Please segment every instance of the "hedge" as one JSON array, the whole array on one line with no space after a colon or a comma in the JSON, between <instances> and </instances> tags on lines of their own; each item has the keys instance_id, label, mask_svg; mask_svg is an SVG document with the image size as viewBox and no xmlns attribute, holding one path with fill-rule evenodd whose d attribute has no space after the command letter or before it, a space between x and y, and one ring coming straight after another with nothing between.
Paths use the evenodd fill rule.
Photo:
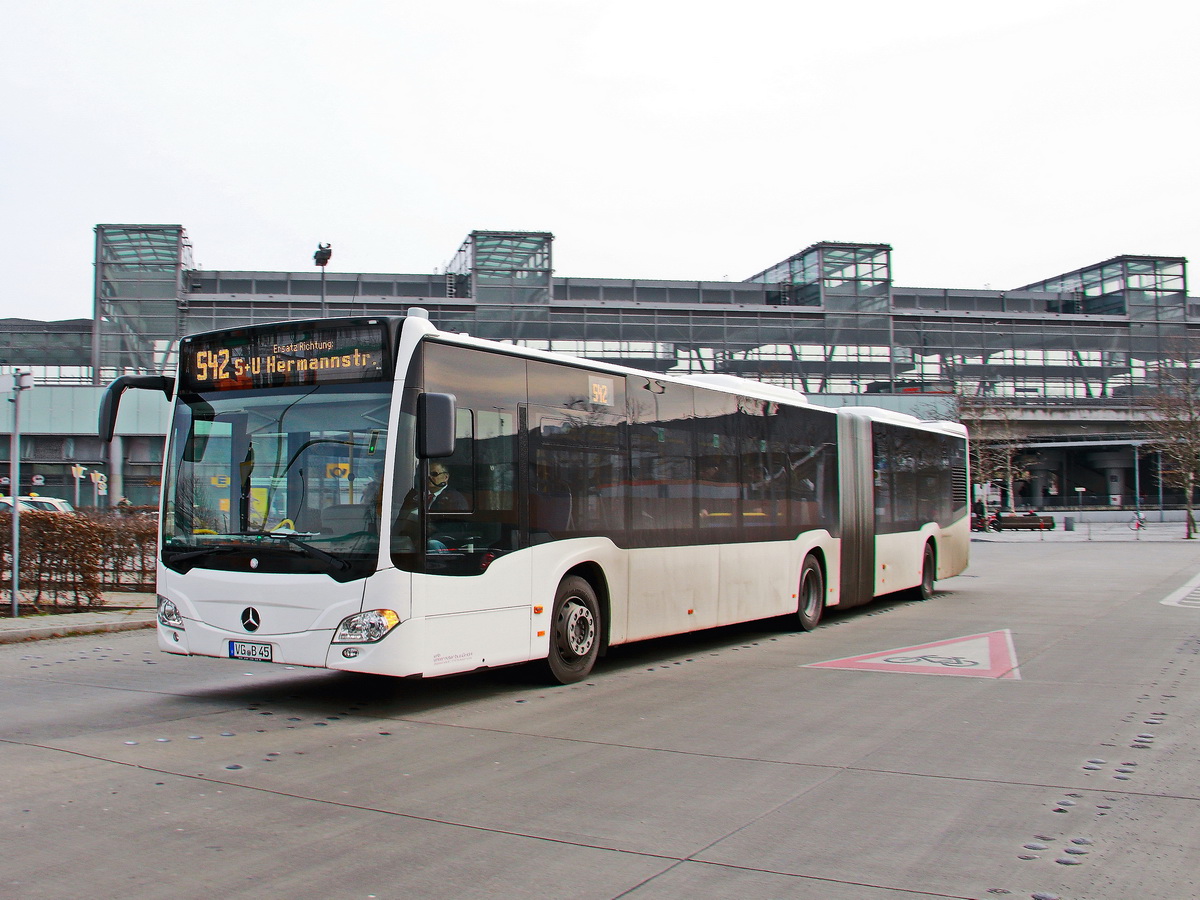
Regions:
<instances>
[{"instance_id":1,"label":"hedge","mask_svg":"<svg viewBox=\"0 0 1200 900\"><path fill-rule=\"evenodd\" d=\"M22 510L20 517L20 589L24 603L31 603L35 609L61 610L64 604L76 610L102 606L104 591L154 591L157 540L157 518L153 513L91 511L75 514ZM0 513L0 558L3 568L0 578L0 589L10 590L12 563L12 513Z\"/></svg>"}]
</instances>

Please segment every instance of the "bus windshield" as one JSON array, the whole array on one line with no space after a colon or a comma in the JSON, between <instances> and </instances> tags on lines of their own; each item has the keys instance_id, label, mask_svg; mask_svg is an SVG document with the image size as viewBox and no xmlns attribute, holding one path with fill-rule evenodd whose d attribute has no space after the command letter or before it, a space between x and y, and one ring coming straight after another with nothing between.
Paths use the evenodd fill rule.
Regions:
<instances>
[{"instance_id":1,"label":"bus windshield","mask_svg":"<svg viewBox=\"0 0 1200 900\"><path fill-rule=\"evenodd\" d=\"M163 563L178 572L196 567L267 572L321 572L342 581L362 576L375 569L379 543L380 501L392 384L379 381L368 383L299 385L249 390L181 393L176 406L163 502Z\"/></svg>"}]
</instances>

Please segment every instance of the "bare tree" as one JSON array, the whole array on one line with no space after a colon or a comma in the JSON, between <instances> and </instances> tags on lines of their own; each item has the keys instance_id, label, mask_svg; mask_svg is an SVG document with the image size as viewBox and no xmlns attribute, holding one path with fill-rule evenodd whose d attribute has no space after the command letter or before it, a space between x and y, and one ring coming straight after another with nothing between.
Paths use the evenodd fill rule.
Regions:
<instances>
[{"instance_id":1,"label":"bare tree","mask_svg":"<svg viewBox=\"0 0 1200 900\"><path fill-rule=\"evenodd\" d=\"M1162 461L1161 472L1162 481L1183 491L1186 512L1185 539L1192 539L1197 531L1193 500L1200 469L1200 354L1200 340L1185 338L1171 344L1167 353L1159 362L1153 386L1141 402L1149 414L1148 424L1152 437L1150 447L1160 452Z\"/></svg>"}]
</instances>

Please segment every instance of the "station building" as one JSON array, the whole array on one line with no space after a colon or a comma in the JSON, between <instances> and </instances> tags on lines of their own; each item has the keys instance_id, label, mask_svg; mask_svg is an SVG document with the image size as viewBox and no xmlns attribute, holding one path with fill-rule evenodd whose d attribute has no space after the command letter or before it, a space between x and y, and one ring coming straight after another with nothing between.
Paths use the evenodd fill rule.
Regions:
<instances>
[{"instance_id":1,"label":"station building","mask_svg":"<svg viewBox=\"0 0 1200 900\"><path fill-rule=\"evenodd\" d=\"M1145 416L1136 403L1173 347L1200 334L1200 299L1188 296L1185 258L1126 254L1007 290L904 287L892 283L892 248L886 244L819 242L738 282L557 277L551 233L473 231L446 264L427 274L342 273L318 267L296 272L204 270L193 266L191 243L182 225L96 225L93 318L50 322L21 318L0 319L0 364L33 369L39 387L23 400L21 489L102 504L127 496L135 503L155 503L168 411L165 398L127 393L114 443L104 446L95 436L95 412L102 387L118 374L172 372L176 340L186 334L239 325L327 315L403 315L408 306L424 306L438 328L670 374L725 373L796 388L821 405L884 405L927 416L952 414L954 393L984 401L1010 424L1022 446L1021 502L1036 507L1131 505L1135 491L1146 505L1170 501L1158 484L1154 455L1137 452L1146 437ZM72 464L106 475L108 491L72 476ZM12 431L11 410L0 416L0 436ZM8 459L9 441L0 437L0 461Z\"/></svg>"}]
</instances>

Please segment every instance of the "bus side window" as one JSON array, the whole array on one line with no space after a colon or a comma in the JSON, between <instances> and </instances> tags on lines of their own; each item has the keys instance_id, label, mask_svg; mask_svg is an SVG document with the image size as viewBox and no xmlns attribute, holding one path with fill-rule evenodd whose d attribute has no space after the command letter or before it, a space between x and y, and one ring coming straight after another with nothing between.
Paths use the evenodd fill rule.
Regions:
<instances>
[{"instance_id":1,"label":"bus side window","mask_svg":"<svg viewBox=\"0 0 1200 900\"><path fill-rule=\"evenodd\" d=\"M573 527L573 499L569 481L561 476L560 469L575 475L582 469L572 463L570 450L542 446L538 451L529 498L529 509L531 540L536 543L562 536L562 533Z\"/></svg>"},{"instance_id":2,"label":"bus side window","mask_svg":"<svg viewBox=\"0 0 1200 900\"><path fill-rule=\"evenodd\" d=\"M515 414L501 409L485 410L476 411L475 466L476 509L510 515L512 525L516 526L515 481L516 462L515 443Z\"/></svg>"},{"instance_id":3,"label":"bus side window","mask_svg":"<svg viewBox=\"0 0 1200 900\"><path fill-rule=\"evenodd\" d=\"M630 446L629 520L635 545L654 546L666 545L683 535L690 535L697 528L697 470L694 443L694 389L688 386L642 379L631 379L629 440Z\"/></svg>"},{"instance_id":4,"label":"bus side window","mask_svg":"<svg viewBox=\"0 0 1200 900\"><path fill-rule=\"evenodd\" d=\"M544 416L538 408L532 408L533 425L528 432L532 466L529 494L530 542L541 543L566 537L603 535L618 539L623 538L625 526L625 454L617 452L624 434L623 423L616 417L594 412L558 411Z\"/></svg>"},{"instance_id":5,"label":"bus side window","mask_svg":"<svg viewBox=\"0 0 1200 900\"><path fill-rule=\"evenodd\" d=\"M458 408L456 412L455 451L452 456L430 462L430 469L440 462L449 479L446 489L455 491L462 500L449 508L453 511L461 512L464 504L467 511L475 509L476 492L474 459L475 453L475 435L473 410Z\"/></svg>"},{"instance_id":6,"label":"bus side window","mask_svg":"<svg viewBox=\"0 0 1200 900\"><path fill-rule=\"evenodd\" d=\"M743 400L741 441L742 447L741 467L743 508L742 513L743 526L749 529L747 537L759 535L761 539L788 539L796 533L789 529L787 500L790 476L788 461L788 447L778 404L755 400Z\"/></svg>"},{"instance_id":7,"label":"bus side window","mask_svg":"<svg viewBox=\"0 0 1200 900\"><path fill-rule=\"evenodd\" d=\"M836 416L828 412L801 408L784 408L781 413L788 479L787 499L791 531L796 533L815 528L823 527L838 535L839 497L837 479Z\"/></svg>"},{"instance_id":8,"label":"bus side window","mask_svg":"<svg viewBox=\"0 0 1200 900\"><path fill-rule=\"evenodd\" d=\"M735 541L741 533L741 492L739 420L741 416L741 398L717 392L700 390L695 393L695 416L694 423L696 442L698 518L695 523L706 533L703 542Z\"/></svg>"}]
</instances>

